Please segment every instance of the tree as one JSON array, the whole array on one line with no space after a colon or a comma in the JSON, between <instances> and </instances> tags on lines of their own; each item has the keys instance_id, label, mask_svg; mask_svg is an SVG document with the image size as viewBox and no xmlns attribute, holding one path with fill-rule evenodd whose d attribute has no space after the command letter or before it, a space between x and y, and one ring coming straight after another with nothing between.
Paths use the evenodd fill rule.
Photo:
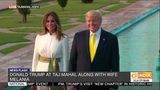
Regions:
<instances>
[{"instance_id":1,"label":"tree","mask_svg":"<svg viewBox=\"0 0 160 90\"><path fill-rule=\"evenodd\" d=\"M67 3L68 0L57 0L59 5L61 6L64 11L64 7L66 7Z\"/></svg>"},{"instance_id":2,"label":"tree","mask_svg":"<svg viewBox=\"0 0 160 90\"><path fill-rule=\"evenodd\" d=\"M84 3L92 3L94 1L92 0L81 0L83 4Z\"/></svg>"},{"instance_id":3,"label":"tree","mask_svg":"<svg viewBox=\"0 0 160 90\"><path fill-rule=\"evenodd\" d=\"M30 12L31 3L32 5L32 0L16 0L17 7L18 11L22 16L22 22L25 23L27 22L27 14L30 14L31 10Z\"/></svg>"}]
</instances>

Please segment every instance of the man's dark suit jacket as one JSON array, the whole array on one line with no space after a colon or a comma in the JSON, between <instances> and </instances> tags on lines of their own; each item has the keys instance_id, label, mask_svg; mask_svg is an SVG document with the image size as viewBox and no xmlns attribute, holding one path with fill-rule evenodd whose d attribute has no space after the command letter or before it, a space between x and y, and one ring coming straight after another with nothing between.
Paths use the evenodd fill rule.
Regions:
<instances>
[{"instance_id":1,"label":"man's dark suit jacket","mask_svg":"<svg viewBox=\"0 0 160 90\"><path fill-rule=\"evenodd\" d=\"M110 72L108 71L118 72L119 70L119 50L117 37L114 35L101 29L101 34L99 42L93 62L91 63L89 48L89 43L90 31L88 30L82 31L75 34L72 46L70 58L69 67L70 71L76 72L77 71L86 71L84 72L91 71L101 71ZM108 90L103 87L100 87L96 89L99 90ZM88 90L93 90L91 86L90 89L85 89ZM80 88L77 90L81 90ZM96 88L95 86L94 88ZM84 88L83 90L85 90Z\"/></svg>"}]
</instances>

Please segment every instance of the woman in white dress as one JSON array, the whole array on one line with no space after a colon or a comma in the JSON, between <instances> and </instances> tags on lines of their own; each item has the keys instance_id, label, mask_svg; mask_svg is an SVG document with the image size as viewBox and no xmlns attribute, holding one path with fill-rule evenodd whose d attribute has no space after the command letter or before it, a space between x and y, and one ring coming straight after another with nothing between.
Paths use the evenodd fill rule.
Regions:
<instances>
[{"instance_id":1,"label":"woman in white dress","mask_svg":"<svg viewBox=\"0 0 160 90\"><path fill-rule=\"evenodd\" d=\"M43 22L44 32L43 34L38 34L36 37L34 50L32 66L32 71L38 72L59 71L64 72L68 71L69 55L69 45L67 36L63 34L61 30L61 26L58 15L54 12L53 11L48 13L44 16ZM38 86L37 89L40 90L51 90L51 87L43 86Z\"/></svg>"}]
</instances>

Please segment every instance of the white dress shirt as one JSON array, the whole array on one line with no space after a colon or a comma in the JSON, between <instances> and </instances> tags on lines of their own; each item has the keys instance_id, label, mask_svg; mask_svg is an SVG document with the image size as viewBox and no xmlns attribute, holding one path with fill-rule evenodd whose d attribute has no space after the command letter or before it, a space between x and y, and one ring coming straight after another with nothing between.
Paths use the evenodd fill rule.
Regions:
<instances>
[{"instance_id":1,"label":"white dress shirt","mask_svg":"<svg viewBox=\"0 0 160 90\"><path fill-rule=\"evenodd\" d=\"M96 49L98 47L99 39L100 41L101 32L101 28L100 28L95 32L96 44ZM93 32L90 31L90 39Z\"/></svg>"}]
</instances>

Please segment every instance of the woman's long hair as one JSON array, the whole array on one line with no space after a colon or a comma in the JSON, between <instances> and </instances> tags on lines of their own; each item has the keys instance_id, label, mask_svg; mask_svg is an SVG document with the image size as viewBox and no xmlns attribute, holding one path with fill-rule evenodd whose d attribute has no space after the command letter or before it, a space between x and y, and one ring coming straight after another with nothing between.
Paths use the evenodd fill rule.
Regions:
<instances>
[{"instance_id":1,"label":"woman's long hair","mask_svg":"<svg viewBox=\"0 0 160 90\"><path fill-rule=\"evenodd\" d=\"M49 32L47 28L46 29L46 24L48 16L52 16L54 18L55 22L54 22L56 26L54 33L56 34L56 38L59 40L61 40L62 37L64 37L64 33L63 35L62 30L59 18L57 14L53 11L52 11L48 13L44 16L43 21L43 25L45 32L44 30L44 34L48 33Z\"/></svg>"}]
</instances>

